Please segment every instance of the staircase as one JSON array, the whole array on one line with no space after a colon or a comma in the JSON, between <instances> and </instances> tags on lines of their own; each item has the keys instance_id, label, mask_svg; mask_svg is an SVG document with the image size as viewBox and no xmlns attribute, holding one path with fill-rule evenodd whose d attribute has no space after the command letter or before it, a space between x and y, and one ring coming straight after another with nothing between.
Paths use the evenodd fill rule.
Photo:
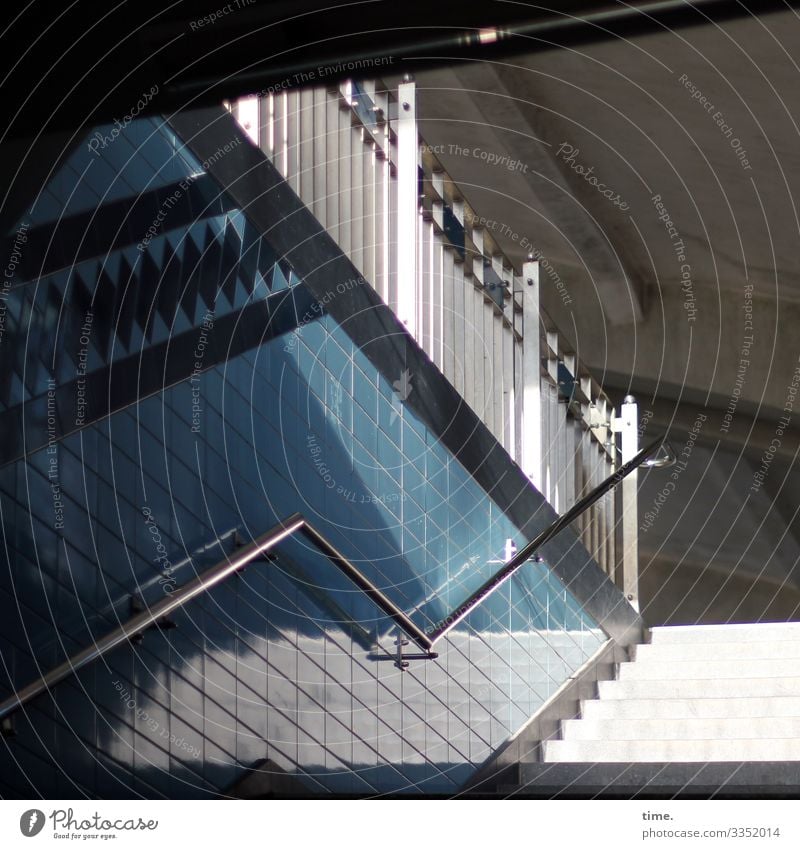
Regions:
<instances>
[{"instance_id":1,"label":"staircase","mask_svg":"<svg viewBox=\"0 0 800 849\"><path fill-rule=\"evenodd\" d=\"M544 763L685 763L779 761L800 761L800 623L783 623L653 628L651 642L636 647L633 661L620 664L617 679L598 683L599 698L582 702L580 718L561 722L561 738L543 743Z\"/></svg>"},{"instance_id":2,"label":"staircase","mask_svg":"<svg viewBox=\"0 0 800 849\"><path fill-rule=\"evenodd\" d=\"M585 683L576 700L548 707L548 717L560 709L561 720L534 723L505 761L498 760L471 791L476 794L534 798L800 798L800 622L652 628L650 642L631 648L631 661L616 662L617 676L599 675Z\"/></svg>"}]
</instances>

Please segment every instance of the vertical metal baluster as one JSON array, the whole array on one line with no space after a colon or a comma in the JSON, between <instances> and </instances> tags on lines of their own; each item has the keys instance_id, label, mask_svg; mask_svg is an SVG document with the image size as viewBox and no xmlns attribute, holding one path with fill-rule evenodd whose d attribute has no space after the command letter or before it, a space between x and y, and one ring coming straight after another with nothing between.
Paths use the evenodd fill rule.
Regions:
<instances>
[{"instance_id":1,"label":"vertical metal baluster","mask_svg":"<svg viewBox=\"0 0 800 849\"><path fill-rule=\"evenodd\" d=\"M398 103L396 129L397 137L397 206L396 235L397 301L396 310L398 317L412 335L416 336L417 248L418 184L419 139L416 117L416 98L415 83L408 75L398 87Z\"/></svg>"}]
</instances>

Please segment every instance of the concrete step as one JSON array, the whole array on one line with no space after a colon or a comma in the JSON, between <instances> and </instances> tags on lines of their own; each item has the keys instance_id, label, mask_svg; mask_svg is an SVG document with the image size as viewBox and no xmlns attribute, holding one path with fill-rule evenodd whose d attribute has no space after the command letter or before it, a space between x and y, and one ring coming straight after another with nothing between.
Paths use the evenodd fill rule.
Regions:
<instances>
[{"instance_id":1,"label":"concrete step","mask_svg":"<svg viewBox=\"0 0 800 849\"><path fill-rule=\"evenodd\" d=\"M584 720L624 719L658 719L750 717L800 717L800 695L767 698L762 696L742 698L644 698L589 700L581 701L581 715Z\"/></svg>"},{"instance_id":2,"label":"concrete step","mask_svg":"<svg viewBox=\"0 0 800 849\"><path fill-rule=\"evenodd\" d=\"M772 678L685 679L657 680L635 679L608 681L601 681L598 685L600 699L690 699L756 697L800 696L800 677L776 677Z\"/></svg>"},{"instance_id":3,"label":"concrete step","mask_svg":"<svg viewBox=\"0 0 800 849\"><path fill-rule=\"evenodd\" d=\"M651 644L670 643L692 643L699 648L701 644L709 643L742 641L747 642L769 642L787 640L800 640L800 622L791 622L787 623L766 623L692 626L672 626L656 627L651 630Z\"/></svg>"},{"instance_id":4,"label":"concrete step","mask_svg":"<svg viewBox=\"0 0 800 849\"><path fill-rule=\"evenodd\" d=\"M691 740L746 740L800 739L800 716L790 717L745 717L713 718L637 719L569 720L562 722L562 736L564 740L624 741Z\"/></svg>"},{"instance_id":5,"label":"concrete step","mask_svg":"<svg viewBox=\"0 0 800 849\"><path fill-rule=\"evenodd\" d=\"M577 762L590 763L619 763L672 762L693 763L743 761L755 762L800 761L800 739L794 738L777 739L725 740L663 740L649 741L603 740L550 740L543 744L545 763Z\"/></svg>"},{"instance_id":6,"label":"concrete step","mask_svg":"<svg viewBox=\"0 0 800 849\"><path fill-rule=\"evenodd\" d=\"M739 659L743 660L771 658L775 659L782 658L800 659L800 639L791 639L773 642L764 641L744 642L725 642L696 644L689 642L663 642L639 645L635 647L633 656L636 662L705 660L715 661Z\"/></svg>"},{"instance_id":7,"label":"concrete step","mask_svg":"<svg viewBox=\"0 0 800 849\"><path fill-rule=\"evenodd\" d=\"M633 661L619 664L617 680L598 682L599 699L581 702L581 718L561 722L561 739L543 742L543 759L547 764L691 764L748 762L753 763L800 762L800 622L745 625L695 626L656 628L651 631L651 643L636 648Z\"/></svg>"},{"instance_id":8,"label":"concrete step","mask_svg":"<svg viewBox=\"0 0 800 849\"><path fill-rule=\"evenodd\" d=\"M653 660L639 660L620 664L618 680L658 680L662 681L678 679L747 679L800 678L800 659L785 658L734 660L671 660L667 661Z\"/></svg>"},{"instance_id":9,"label":"concrete step","mask_svg":"<svg viewBox=\"0 0 800 849\"><path fill-rule=\"evenodd\" d=\"M618 763L522 763L520 771L520 788L514 793L514 798L617 798L621 799L672 798L708 799L710 795L720 798L781 798L796 799L800 794L800 762L763 762L712 762L703 764L678 762Z\"/></svg>"}]
</instances>

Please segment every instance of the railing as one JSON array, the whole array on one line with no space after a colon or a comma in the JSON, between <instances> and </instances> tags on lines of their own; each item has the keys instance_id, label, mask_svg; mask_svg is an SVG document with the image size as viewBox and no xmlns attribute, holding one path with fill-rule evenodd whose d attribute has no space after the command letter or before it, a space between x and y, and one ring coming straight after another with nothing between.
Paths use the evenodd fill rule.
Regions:
<instances>
[{"instance_id":1,"label":"railing","mask_svg":"<svg viewBox=\"0 0 800 849\"><path fill-rule=\"evenodd\" d=\"M224 559L158 602L137 613L112 631L0 703L0 724L4 734L12 733L11 715L31 700L45 692L124 642L135 642L142 632L164 620L169 614L209 590L266 553L293 534L301 533L328 557L337 568L368 597L408 636L421 648L424 654L411 657L402 653L402 637L397 640L396 663L401 669L407 667L409 659L434 659L438 656L432 650L435 644L525 564L538 550L641 465L664 465L675 460L664 438L660 437L645 448L566 512L508 561L499 571L440 623L424 631L323 536L299 514L292 515L231 556ZM662 461L650 459L663 445L667 446L668 456Z\"/></svg>"},{"instance_id":2,"label":"railing","mask_svg":"<svg viewBox=\"0 0 800 849\"><path fill-rule=\"evenodd\" d=\"M623 465L597 487L581 499L553 523L519 551L491 578L479 588L455 611L429 632L428 636L435 642L447 633L487 597L516 573L542 547L633 472L643 465L660 468L674 464L676 456L662 435L644 448L633 458ZM653 455L664 446L666 450L666 457L653 459Z\"/></svg>"},{"instance_id":3,"label":"railing","mask_svg":"<svg viewBox=\"0 0 800 849\"><path fill-rule=\"evenodd\" d=\"M558 513L606 478L622 462L613 433L616 414L613 405L539 303L539 268L552 276L554 269L544 257L515 268L495 237L500 232L476 212L419 132L415 83L405 80L392 92L378 80L262 92L229 105L233 114L446 377ZM635 546L619 529L621 508L609 494L581 516L577 529L581 540L607 574L622 587L624 571L631 573Z\"/></svg>"},{"instance_id":4,"label":"railing","mask_svg":"<svg viewBox=\"0 0 800 849\"><path fill-rule=\"evenodd\" d=\"M296 514L278 525L245 547L232 558L227 558L204 572L174 592L135 615L117 628L85 648L40 678L35 680L16 693L0 703L0 720L3 724L3 731L7 733L6 721L9 715L26 703L104 655L122 643L133 640L145 630L194 598L210 589L303 527L304 520Z\"/></svg>"}]
</instances>

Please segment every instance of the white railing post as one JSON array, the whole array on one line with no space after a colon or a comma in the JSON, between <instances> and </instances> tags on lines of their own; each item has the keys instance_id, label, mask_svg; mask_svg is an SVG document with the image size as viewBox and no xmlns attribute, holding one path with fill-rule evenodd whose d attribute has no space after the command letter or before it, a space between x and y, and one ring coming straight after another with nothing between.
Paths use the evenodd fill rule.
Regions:
<instances>
[{"instance_id":1,"label":"white railing post","mask_svg":"<svg viewBox=\"0 0 800 849\"><path fill-rule=\"evenodd\" d=\"M538 490L547 497L544 484L542 449L542 425L543 407L541 395L539 277L539 263L530 256L523 265L522 284L523 339L522 346L522 390L523 398L521 444L522 448L522 469Z\"/></svg>"},{"instance_id":2,"label":"white railing post","mask_svg":"<svg viewBox=\"0 0 800 849\"><path fill-rule=\"evenodd\" d=\"M397 315L412 336L417 337L417 274L418 252L417 246L418 230L418 172L419 148L416 115L416 103L415 84L409 74L398 87L398 100L396 130L397 138L397 215L396 219L397 259Z\"/></svg>"},{"instance_id":3,"label":"white railing post","mask_svg":"<svg viewBox=\"0 0 800 849\"><path fill-rule=\"evenodd\" d=\"M618 550L618 565L621 569L621 588L627 600L639 611L638 572L638 470L634 470L625 477L619 488L620 496L619 501L618 520L621 531L620 546ZM633 395L627 395L621 407L619 418L614 420L614 430L620 434L622 465L634 458L639 451L638 422L638 405Z\"/></svg>"}]
</instances>

